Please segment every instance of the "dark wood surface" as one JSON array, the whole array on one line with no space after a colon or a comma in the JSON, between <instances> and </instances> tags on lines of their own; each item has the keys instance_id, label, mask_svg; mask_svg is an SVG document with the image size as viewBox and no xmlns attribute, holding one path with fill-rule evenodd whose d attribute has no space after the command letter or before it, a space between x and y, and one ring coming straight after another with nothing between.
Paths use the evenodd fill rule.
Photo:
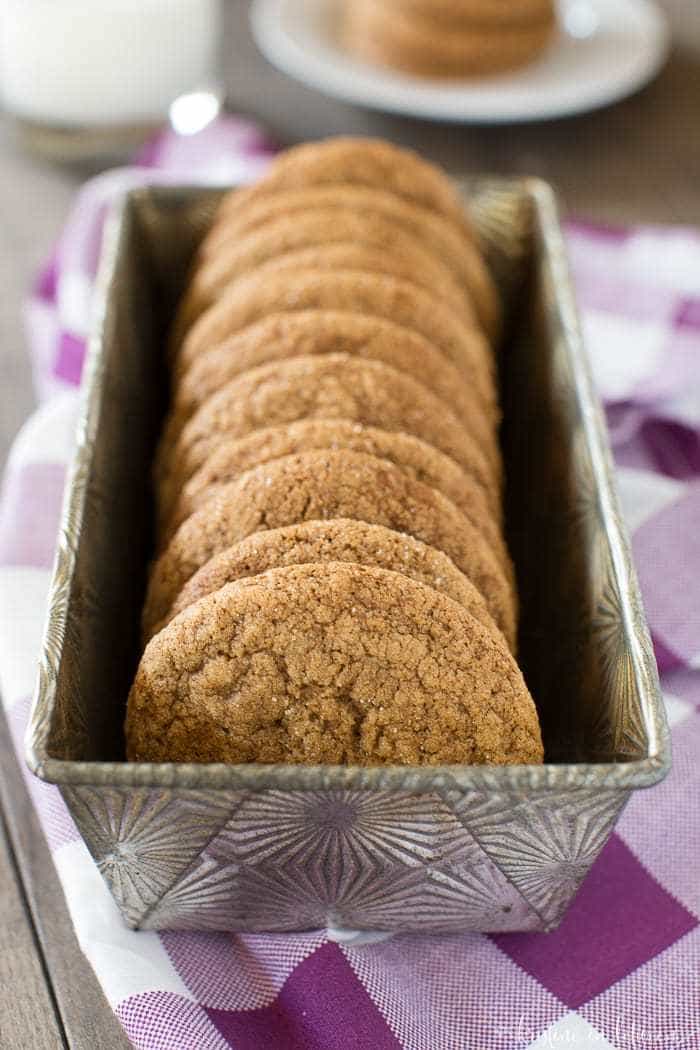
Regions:
<instances>
[{"instance_id":1,"label":"dark wood surface","mask_svg":"<svg viewBox=\"0 0 700 1050\"><path fill-rule=\"evenodd\" d=\"M617 223L658 221L700 224L700 0L664 0L674 25L675 47L670 63L656 82L635 97L600 113L541 125L506 128L460 128L360 111L310 91L271 69L257 53L247 29L247 2L229 0L224 48L226 78L231 108L258 118L284 143L337 133L370 133L413 146L458 174L476 171L537 174L551 180L560 191L565 211L594 220ZM77 945L50 858L11 748L4 716L0 715L0 1047L27 1050L72 1047L81 1050L124 1050L128 1045ZM19 151L10 121L0 117L0 463L4 460L10 441L34 404L20 306L29 282L59 231L83 172L46 166Z\"/></svg>"}]
</instances>

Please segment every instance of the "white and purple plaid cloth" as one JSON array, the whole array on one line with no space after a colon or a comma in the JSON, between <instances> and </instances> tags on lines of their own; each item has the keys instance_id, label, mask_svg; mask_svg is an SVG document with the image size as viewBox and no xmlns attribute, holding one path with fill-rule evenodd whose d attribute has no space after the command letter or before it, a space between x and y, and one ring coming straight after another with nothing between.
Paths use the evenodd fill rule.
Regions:
<instances>
[{"instance_id":1,"label":"white and purple plaid cloth","mask_svg":"<svg viewBox=\"0 0 700 1050\"><path fill-rule=\"evenodd\" d=\"M674 763L670 777L653 791L636 793L559 929L551 934L403 936L367 944L329 942L324 932L292 936L132 932L126 929L55 788L26 776L49 842L80 942L131 1041L142 1050L510 1050L530 1048L689 1050L700 1045L700 233L689 229L602 229L578 223L568 225L570 255L589 347L607 409L622 495L655 644L673 733ZM20 432L9 459L0 514L0 687L20 753L35 672L66 465L69 454L101 222L107 201L127 186L149 180L230 181L257 175L271 149L253 126L229 119L188 140L164 136L141 157L141 167L103 175L83 189L54 257L36 284L28 310L31 346L41 406Z\"/></svg>"}]
</instances>

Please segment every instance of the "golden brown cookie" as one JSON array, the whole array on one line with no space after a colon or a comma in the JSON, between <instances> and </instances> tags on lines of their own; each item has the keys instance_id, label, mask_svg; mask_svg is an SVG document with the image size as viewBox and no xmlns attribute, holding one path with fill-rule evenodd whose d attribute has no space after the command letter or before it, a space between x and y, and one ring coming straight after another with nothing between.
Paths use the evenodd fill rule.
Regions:
<instances>
[{"instance_id":1,"label":"golden brown cookie","mask_svg":"<svg viewBox=\"0 0 700 1050\"><path fill-rule=\"evenodd\" d=\"M465 327L473 328L477 322L475 312L469 299L464 296L454 299L442 295L434 286L434 276L423 265L423 261L408 251L400 252L347 242L304 248L269 260L247 275L252 278L257 275L262 281L282 271L294 271L359 272L368 275L375 274L398 278L421 288L423 292L435 297L442 308L446 307L453 312Z\"/></svg>"},{"instance_id":2,"label":"golden brown cookie","mask_svg":"<svg viewBox=\"0 0 700 1050\"><path fill-rule=\"evenodd\" d=\"M178 592L198 569L215 554L255 532L315 519L351 518L405 532L446 553L482 593L492 617L512 646L516 633L516 597L493 551L474 527L449 499L433 488L412 479L394 464L367 454L346 450L310 451L278 459L254 469L218 490L182 524L152 568L143 615L143 625L146 638L167 613Z\"/></svg>"},{"instance_id":3,"label":"golden brown cookie","mask_svg":"<svg viewBox=\"0 0 700 1050\"><path fill-rule=\"evenodd\" d=\"M409 536L384 527L346 519L335 519L330 521L311 521L254 534L216 555L197 571L179 593L165 620L155 628L155 634L188 606L225 585L243 578L257 575L270 569L302 564L337 562L362 564L397 572L436 590L462 605L477 621L496 629L482 596L445 554Z\"/></svg>"},{"instance_id":4,"label":"golden brown cookie","mask_svg":"<svg viewBox=\"0 0 700 1050\"><path fill-rule=\"evenodd\" d=\"M495 484L500 484L502 467L493 427L482 413L475 411L461 423L447 405L411 377L381 363L338 354L292 358L255 369L229 382L216 394L212 395L183 425L177 414L170 417L163 434L156 464L156 478L164 487L160 494L165 507L169 506L166 485L175 491L205 463L224 437L231 439L243 437L257 429L309 418L341 418L392 431L403 431L420 437L460 463L470 464L473 460L473 445L475 440L488 458Z\"/></svg>"},{"instance_id":5,"label":"golden brown cookie","mask_svg":"<svg viewBox=\"0 0 700 1050\"><path fill-rule=\"evenodd\" d=\"M244 235L268 227L275 222L305 217L317 211L331 209L341 214L361 216L367 221L384 220L411 234L454 273L456 280L470 295L472 303L488 336L492 338L497 335L500 324L500 304L496 289L477 246L461 236L451 223L436 213L406 201L387 191L340 183L336 185L277 192L249 205L224 221L215 222L201 245L195 266L203 266L206 262L232 249Z\"/></svg>"},{"instance_id":6,"label":"golden brown cookie","mask_svg":"<svg viewBox=\"0 0 700 1050\"><path fill-rule=\"evenodd\" d=\"M378 361L406 373L420 382L451 407L459 419L466 419L479 409L479 402L454 365L423 336L416 332L381 318L354 313L327 310L310 310L283 314L274 314L246 328L214 347L201 353L189 366L175 371L172 412L184 421L209 397L242 373L262 365L299 356L340 353L363 359Z\"/></svg>"},{"instance_id":7,"label":"golden brown cookie","mask_svg":"<svg viewBox=\"0 0 700 1050\"><path fill-rule=\"evenodd\" d=\"M528 26L534 23L551 22L555 17L555 6L553 0L384 0L391 9L396 8L408 12L414 12L432 20L439 20L453 27L474 27L496 29L505 26Z\"/></svg>"},{"instance_id":8,"label":"golden brown cookie","mask_svg":"<svg viewBox=\"0 0 700 1050\"><path fill-rule=\"evenodd\" d=\"M490 517L500 526L502 519L501 492L494 486L488 466L478 446L472 443L473 461L468 465L461 466L433 446L411 434L385 430L344 419L313 418L253 431L244 438L223 441L177 494L171 509L171 525L177 527L195 508L204 490L235 480L249 469L273 459L311 449L346 448L389 459L418 480L439 489L461 509L468 503Z\"/></svg>"},{"instance_id":9,"label":"golden brown cookie","mask_svg":"<svg viewBox=\"0 0 700 1050\"><path fill-rule=\"evenodd\" d=\"M550 43L556 26L553 19L513 26L504 24L496 28L485 26L466 27L444 22L402 7L399 3L378 3L374 0L352 0L345 8L343 35L348 50L374 64L387 65L406 72L429 77L464 77L490 75L512 70L535 61Z\"/></svg>"},{"instance_id":10,"label":"golden brown cookie","mask_svg":"<svg viewBox=\"0 0 700 1050\"><path fill-rule=\"evenodd\" d=\"M218 488L235 480L246 470L274 459L300 452L331 449L351 449L389 460L414 479L431 486L448 497L469 520L492 548L508 577L513 568L500 527L500 520L493 512L483 488L451 459L424 442L410 435L389 432L342 420L302 420L285 426L256 431L244 439L228 443L223 440L177 495L164 525L164 543L184 521Z\"/></svg>"},{"instance_id":11,"label":"golden brown cookie","mask_svg":"<svg viewBox=\"0 0 700 1050\"><path fill-rule=\"evenodd\" d=\"M174 329L183 335L200 314L220 296L226 287L241 277L274 260L283 263L300 251L351 243L359 247L371 248L382 253L382 266L378 270L376 257L370 260L373 269L382 272L391 259L399 259L400 266L393 271L398 276L407 276L462 311L465 298L470 299L469 293L442 260L428 250L412 232L403 229L379 214L369 216L335 208L324 208L287 218L282 217L224 246L220 252L196 265L178 311ZM345 268L366 268L361 265L356 267L346 263ZM401 270L407 261L409 270Z\"/></svg>"},{"instance_id":12,"label":"golden brown cookie","mask_svg":"<svg viewBox=\"0 0 700 1050\"><path fill-rule=\"evenodd\" d=\"M253 186L230 194L222 203L220 214L223 222L273 193L297 189L318 188L342 182L389 192L408 202L439 213L454 225L468 241L474 240L474 234L463 200L448 177L436 166L426 161L413 151L379 139L344 136L296 146L285 151L276 158L265 175Z\"/></svg>"},{"instance_id":13,"label":"golden brown cookie","mask_svg":"<svg viewBox=\"0 0 700 1050\"><path fill-rule=\"evenodd\" d=\"M126 722L127 754L131 761L391 764L542 763L543 752L536 710L522 676L499 633L480 623L461 606L427 586L384 569L330 562L282 568L228 584L189 607L156 636L146 648L129 696Z\"/></svg>"},{"instance_id":14,"label":"golden brown cookie","mask_svg":"<svg viewBox=\"0 0 700 1050\"><path fill-rule=\"evenodd\" d=\"M255 273L237 282L195 322L182 343L178 356L181 368L187 366L203 351L214 346L248 326L274 313L313 309L329 309L362 313L385 318L422 334L458 367L464 378L480 397L485 410L493 414L496 405L495 364L491 349L479 330L465 325L452 311L418 286L401 279L355 271L306 270L297 272L283 271L263 277Z\"/></svg>"}]
</instances>

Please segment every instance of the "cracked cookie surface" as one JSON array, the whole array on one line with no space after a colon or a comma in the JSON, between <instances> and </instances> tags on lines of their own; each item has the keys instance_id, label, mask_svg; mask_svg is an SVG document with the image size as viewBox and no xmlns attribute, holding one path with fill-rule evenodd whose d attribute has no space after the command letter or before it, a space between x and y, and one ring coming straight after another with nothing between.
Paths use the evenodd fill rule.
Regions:
<instances>
[{"instance_id":1,"label":"cracked cookie surface","mask_svg":"<svg viewBox=\"0 0 700 1050\"><path fill-rule=\"evenodd\" d=\"M340 183L332 186L277 192L244 209L232 219L214 224L202 243L197 258L197 265L202 267L232 251L242 238L256 231L267 231L280 220L302 220L314 212L332 210L340 216L354 217L360 215L367 221L390 222L416 239L434 258L451 271L459 286L465 290L465 299L473 308L482 331L490 338L496 338L501 326L501 306L496 288L477 246L461 237L451 224L436 213L407 202L383 190L369 189Z\"/></svg>"},{"instance_id":2,"label":"cracked cookie surface","mask_svg":"<svg viewBox=\"0 0 700 1050\"><path fill-rule=\"evenodd\" d=\"M535 704L503 639L455 602L424 585L385 569L331 563L280 568L226 585L187 608L151 641L144 653L129 696L126 727L128 757L131 761L398 764L503 763L541 763L543 755Z\"/></svg>"},{"instance_id":3,"label":"cracked cookie surface","mask_svg":"<svg viewBox=\"0 0 700 1050\"><path fill-rule=\"evenodd\" d=\"M479 411L460 421L448 407L419 382L383 363L355 358L346 355L330 354L294 358L260 367L230 381L184 422L176 409L165 424L156 460L155 477L162 485L160 497L167 508L171 497L206 461L224 438L237 439L261 428L312 418L333 418L346 419L383 429L411 433L468 467L473 461L473 448L475 440L488 458L494 483L500 486L502 469L495 428Z\"/></svg>"},{"instance_id":4,"label":"cracked cookie surface","mask_svg":"<svg viewBox=\"0 0 700 1050\"><path fill-rule=\"evenodd\" d=\"M411 282L383 274L373 274L352 270L327 271L313 268L306 270L274 272L262 278L259 274L249 274L225 290L220 299L200 316L184 338L176 360L188 365L201 352L272 313L308 309L334 309L382 317L419 332L433 343L461 372L464 378L480 396L485 412L492 412L496 403L494 357L489 345L478 328L470 328L448 307Z\"/></svg>"},{"instance_id":5,"label":"cracked cookie surface","mask_svg":"<svg viewBox=\"0 0 700 1050\"><path fill-rule=\"evenodd\" d=\"M164 538L168 538L191 513L218 488L233 481L248 469L281 457L310 450L349 449L380 457L394 463L411 478L431 486L449 498L483 536L495 552L507 575L511 575L512 567L501 529L500 519L492 509L484 490L475 479L452 460L430 445L411 435L368 427L345 420L311 419L279 427L256 431L238 442L222 440L200 468L179 491L164 524Z\"/></svg>"},{"instance_id":6,"label":"cracked cookie surface","mask_svg":"<svg viewBox=\"0 0 700 1050\"><path fill-rule=\"evenodd\" d=\"M366 565L397 572L438 591L460 604L480 622L496 629L481 594L445 554L406 534L396 532L385 527L347 519L336 519L329 521L310 521L254 534L214 556L193 576L178 594L164 621L156 627L154 634L190 605L228 583L276 568L300 564L338 562Z\"/></svg>"},{"instance_id":7,"label":"cracked cookie surface","mask_svg":"<svg viewBox=\"0 0 700 1050\"><path fill-rule=\"evenodd\" d=\"M143 628L146 638L167 613L178 592L197 570L215 554L255 532L314 519L350 518L385 526L410 535L446 553L481 592L498 627L503 631L510 645L514 645L517 602L514 591L492 548L454 504L434 488L410 478L392 463L367 454L346 450L311 451L284 457L248 471L236 481L222 487L182 524L152 567L143 614Z\"/></svg>"},{"instance_id":8,"label":"cracked cookie surface","mask_svg":"<svg viewBox=\"0 0 700 1050\"><path fill-rule=\"evenodd\" d=\"M303 310L289 313L274 313L249 326L220 343L202 351L189 365L175 370L172 413L185 420L211 395L242 373L261 366L299 356L319 356L332 353L340 353L385 364L407 374L421 383L448 404L461 419L467 419L480 409L479 400L465 383L458 369L425 337L410 329L382 318L334 310Z\"/></svg>"}]
</instances>

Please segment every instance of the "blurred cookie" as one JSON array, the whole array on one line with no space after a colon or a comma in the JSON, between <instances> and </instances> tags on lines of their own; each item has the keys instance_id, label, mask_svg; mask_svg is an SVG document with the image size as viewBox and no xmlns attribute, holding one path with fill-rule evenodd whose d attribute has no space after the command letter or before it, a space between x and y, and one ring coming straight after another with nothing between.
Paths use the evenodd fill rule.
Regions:
<instances>
[{"instance_id":1,"label":"blurred cookie","mask_svg":"<svg viewBox=\"0 0 700 1050\"><path fill-rule=\"evenodd\" d=\"M500 304L496 290L477 245L459 235L452 224L439 214L383 190L342 183L309 189L279 191L252 202L235 214L215 223L202 243L197 258L197 268L233 249L243 236L264 228L279 220L302 219L316 211L333 210L342 214L361 217L370 223L376 218L387 221L418 239L434 256L452 271L458 283L468 292L482 327L491 339L497 335L500 325Z\"/></svg>"},{"instance_id":2,"label":"blurred cookie","mask_svg":"<svg viewBox=\"0 0 700 1050\"><path fill-rule=\"evenodd\" d=\"M550 24L555 18L555 0L383 0L389 7L421 15L425 18L439 20L452 26L473 27L496 29L505 25L514 26L529 26L545 22Z\"/></svg>"},{"instance_id":3,"label":"blurred cookie","mask_svg":"<svg viewBox=\"0 0 700 1050\"><path fill-rule=\"evenodd\" d=\"M451 310L467 328L473 328L476 322L476 314L469 300L463 294L455 298L441 293L440 286L445 287L442 274L433 267L431 257L421 250L414 254L406 245L405 250L374 247L350 242L341 242L333 244L316 246L300 249L270 260L249 273L250 278L256 275L263 281L272 274L288 270L297 271L310 271L314 270L356 272L394 277L412 283L437 300L442 307Z\"/></svg>"},{"instance_id":4,"label":"blurred cookie","mask_svg":"<svg viewBox=\"0 0 700 1050\"><path fill-rule=\"evenodd\" d=\"M521 674L500 633L475 619L465 608L429 587L386 569L340 563L288 566L226 585L187 608L148 644L129 695L126 722L127 754L130 761L181 762L283 762L371 764L542 763L543 751L536 709Z\"/></svg>"},{"instance_id":5,"label":"blurred cookie","mask_svg":"<svg viewBox=\"0 0 700 1050\"><path fill-rule=\"evenodd\" d=\"M458 309L463 309L465 296L470 294L441 259L424 247L416 235L396 225L380 214L369 215L357 214L338 208L316 208L308 213L280 218L232 241L210 258L206 258L195 267L175 319L175 330L184 335L190 326L232 282L275 259L281 261L302 250L351 243L359 247L374 248L389 256L406 260L417 283L450 302ZM396 276L403 276L397 269Z\"/></svg>"},{"instance_id":6,"label":"blurred cookie","mask_svg":"<svg viewBox=\"0 0 700 1050\"><path fill-rule=\"evenodd\" d=\"M330 521L311 521L254 534L214 556L199 569L178 594L164 621L156 627L154 634L190 605L228 583L276 568L311 563L341 562L372 566L396 572L432 588L459 603L479 621L492 629L494 625L481 594L445 554L409 536L378 525L347 519L334 519Z\"/></svg>"},{"instance_id":7,"label":"blurred cookie","mask_svg":"<svg viewBox=\"0 0 700 1050\"><path fill-rule=\"evenodd\" d=\"M555 25L554 19L514 25L505 22L496 26L449 23L433 18L424 11L409 10L397 2L378 3L374 0L351 0L345 7L344 40L349 50L374 64L385 65L420 76L449 78L490 75L518 68L534 61L546 48L553 36Z\"/></svg>"},{"instance_id":8,"label":"blurred cookie","mask_svg":"<svg viewBox=\"0 0 700 1050\"><path fill-rule=\"evenodd\" d=\"M405 532L446 553L481 593L494 620L512 646L515 638L516 598L500 564L486 541L449 499L431 487L408 477L398 466L368 454L345 450L328 450L302 453L277 459L247 472L234 482L215 490L211 498L183 523L152 567L143 614L143 627L146 638L164 618L180 590L201 566L217 553L255 532L316 519L351 518Z\"/></svg>"},{"instance_id":9,"label":"blurred cookie","mask_svg":"<svg viewBox=\"0 0 700 1050\"><path fill-rule=\"evenodd\" d=\"M313 188L343 183L377 189L391 193L409 202L439 213L471 240L474 235L463 200L448 177L436 166L426 161L415 152L388 142L371 138L341 136L318 142L307 143L288 149L273 162L265 176L253 186L230 194L222 204L220 215L223 222L271 194L286 190Z\"/></svg>"}]
</instances>

